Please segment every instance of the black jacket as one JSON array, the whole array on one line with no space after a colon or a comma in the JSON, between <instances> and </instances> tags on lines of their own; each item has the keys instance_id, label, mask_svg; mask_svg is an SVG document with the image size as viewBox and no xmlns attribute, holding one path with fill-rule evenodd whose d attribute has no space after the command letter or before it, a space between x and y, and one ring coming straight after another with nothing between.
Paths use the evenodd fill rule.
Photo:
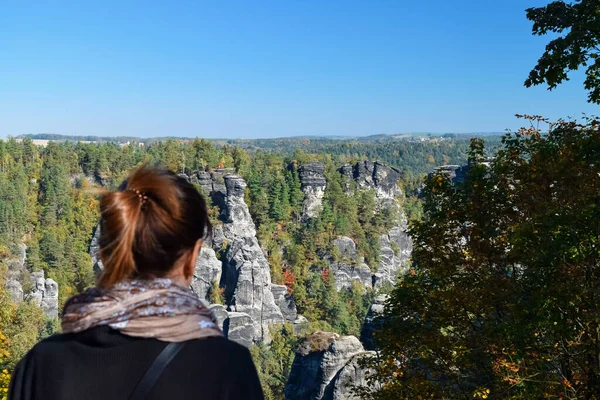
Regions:
<instances>
[{"instance_id":1,"label":"black jacket","mask_svg":"<svg viewBox=\"0 0 600 400\"><path fill-rule=\"evenodd\" d=\"M167 344L158 340L129 337L107 327L97 327L80 333L56 335L40 342L19 362L13 374L9 391L9 400L30 400L34 399L55 400L62 399L105 400L124 400L128 398L136 385L153 361ZM167 367L155 384L148 399L242 400L263 400L263 395L255 367L247 349L224 338L208 338L188 342Z\"/></svg>"}]
</instances>

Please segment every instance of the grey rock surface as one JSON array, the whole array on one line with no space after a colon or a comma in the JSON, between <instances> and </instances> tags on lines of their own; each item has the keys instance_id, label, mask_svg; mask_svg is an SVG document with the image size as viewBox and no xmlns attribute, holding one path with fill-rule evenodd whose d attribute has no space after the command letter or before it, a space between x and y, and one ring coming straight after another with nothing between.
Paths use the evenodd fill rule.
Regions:
<instances>
[{"instance_id":1,"label":"grey rock surface","mask_svg":"<svg viewBox=\"0 0 600 400\"><path fill-rule=\"evenodd\" d=\"M339 400L344 399L343 395L348 393L344 383L353 372L348 369L343 375L344 381L338 381L342 370L354 356L364 353L363 347L358 339L353 336L341 336L335 333L317 332L306 338L297 351L285 389L285 399L290 400ZM333 398L335 392L338 397Z\"/></svg>"},{"instance_id":2,"label":"grey rock surface","mask_svg":"<svg viewBox=\"0 0 600 400\"><path fill-rule=\"evenodd\" d=\"M228 312L228 318L224 322L224 327L223 329L225 334L229 339L246 347L250 347L255 341L255 336L254 323L249 314L237 312Z\"/></svg>"},{"instance_id":3,"label":"grey rock surface","mask_svg":"<svg viewBox=\"0 0 600 400\"><path fill-rule=\"evenodd\" d=\"M383 315L385 308L385 303L388 299L388 295L377 295L370 307L365 319L361 332L361 340L366 350L376 350L376 341L374 337L375 332L382 328L383 322Z\"/></svg>"},{"instance_id":4,"label":"grey rock surface","mask_svg":"<svg viewBox=\"0 0 600 400\"><path fill-rule=\"evenodd\" d=\"M33 288L31 292L25 295L25 300L28 300L41 307L46 315L51 318L58 318L58 284L53 280L49 278L45 278L43 270L36 272L32 272L30 277Z\"/></svg>"},{"instance_id":5,"label":"grey rock surface","mask_svg":"<svg viewBox=\"0 0 600 400\"><path fill-rule=\"evenodd\" d=\"M374 279L375 287L381 287L384 283L395 284L397 280L398 276L405 274L409 270L413 245L410 237L407 232L407 224L405 215L401 213L401 220L399 224L391 229L388 233L381 236L380 241L381 250L380 251L381 256L378 269Z\"/></svg>"},{"instance_id":6,"label":"grey rock surface","mask_svg":"<svg viewBox=\"0 0 600 400\"><path fill-rule=\"evenodd\" d=\"M326 397L332 400L360 400L360 398L354 394L352 390L353 386L367 386L368 384L366 379L368 371L363 368L359 363L362 358L367 357L372 357L376 353L372 351L355 354L338 372L331 385L329 385Z\"/></svg>"},{"instance_id":7,"label":"grey rock surface","mask_svg":"<svg viewBox=\"0 0 600 400\"><path fill-rule=\"evenodd\" d=\"M358 261L358 254L357 250L356 245L353 240L349 237L345 236L341 236L333 240L333 243L337 248L342 259L348 259L354 261Z\"/></svg>"},{"instance_id":8,"label":"grey rock surface","mask_svg":"<svg viewBox=\"0 0 600 400\"><path fill-rule=\"evenodd\" d=\"M211 310L217 321L217 324L222 331L224 329L224 325L226 321L229 317L229 313L227 312L226 307L220 304L212 304L207 307Z\"/></svg>"},{"instance_id":9,"label":"grey rock surface","mask_svg":"<svg viewBox=\"0 0 600 400\"><path fill-rule=\"evenodd\" d=\"M338 291L352 287L352 282L356 281L360 283L365 287L368 288L372 287L372 273L368 265L363 263L356 265L343 262L335 262L330 265L330 270L332 271L334 280Z\"/></svg>"},{"instance_id":10,"label":"grey rock surface","mask_svg":"<svg viewBox=\"0 0 600 400\"><path fill-rule=\"evenodd\" d=\"M101 232L100 224L98 224L95 229L94 234L90 243L89 250L89 254L91 258L94 272L98 275L103 271L104 267L100 259L99 254L99 240Z\"/></svg>"},{"instance_id":11,"label":"grey rock surface","mask_svg":"<svg viewBox=\"0 0 600 400\"><path fill-rule=\"evenodd\" d=\"M375 189L378 199L392 199L403 194L398 185L400 177L400 172L396 169L388 166L379 162L361 161L356 164L353 168L353 177L359 187ZM344 172L345 176L348 173Z\"/></svg>"},{"instance_id":12,"label":"grey rock surface","mask_svg":"<svg viewBox=\"0 0 600 400\"><path fill-rule=\"evenodd\" d=\"M193 289L201 299L209 300L210 289L213 281L220 282L222 269L222 262L217 258L214 250L209 247L203 246L196 261L194 273L191 285Z\"/></svg>"},{"instance_id":13,"label":"grey rock surface","mask_svg":"<svg viewBox=\"0 0 600 400\"><path fill-rule=\"evenodd\" d=\"M373 278L374 286L378 288L385 284L395 284L397 277L408 270L412 251L412 242L407 232L407 220L404 211L396 199L404 194L399 187L400 171L379 162L361 161L352 166L344 165L338 170L346 177L354 181L359 189L370 189L375 190L378 207L391 207L395 208L399 217L397 224L386 234L380 236L381 254L380 262L377 268L377 272Z\"/></svg>"},{"instance_id":14,"label":"grey rock surface","mask_svg":"<svg viewBox=\"0 0 600 400\"><path fill-rule=\"evenodd\" d=\"M319 162L312 162L301 166L298 170L301 185L301 189L305 195L302 212L302 219L306 220L317 216L322 208L322 201L327 183L324 174L324 165Z\"/></svg>"},{"instance_id":15,"label":"grey rock surface","mask_svg":"<svg viewBox=\"0 0 600 400\"><path fill-rule=\"evenodd\" d=\"M297 310L295 302L293 298L289 293L285 285L281 285L271 284L271 290L273 294L275 302L280 309L285 320L290 322L294 322L297 317Z\"/></svg>"},{"instance_id":16,"label":"grey rock surface","mask_svg":"<svg viewBox=\"0 0 600 400\"><path fill-rule=\"evenodd\" d=\"M5 286L11 297L14 302L17 303L22 302L24 298L24 294L23 289L21 284L18 280L14 279L8 279L6 282Z\"/></svg>"},{"instance_id":17,"label":"grey rock surface","mask_svg":"<svg viewBox=\"0 0 600 400\"><path fill-rule=\"evenodd\" d=\"M225 175L224 180L227 191L225 216L226 220L223 226L224 236L228 243L228 247L223 257L223 272L222 281L226 289L226 298L230 311L249 314L253 328L252 340L256 342L262 341L266 343L270 343L269 325L276 323L284 323L284 318L281 311L275 302L271 287L270 267L256 237L256 229L244 199L245 181L237 175Z\"/></svg>"}]
</instances>

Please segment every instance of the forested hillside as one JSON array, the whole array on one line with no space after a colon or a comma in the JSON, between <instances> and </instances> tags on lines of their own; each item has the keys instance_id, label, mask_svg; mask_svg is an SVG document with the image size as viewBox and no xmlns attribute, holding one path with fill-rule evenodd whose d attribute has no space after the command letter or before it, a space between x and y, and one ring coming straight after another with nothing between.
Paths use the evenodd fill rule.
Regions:
<instances>
[{"instance_id":1,"label":"forested hillside","mask_svg":"<svg viewBox=\"0 0 600 400\"><path fill-rule=\"evenodd\" d=\"M143 163L159 164L191 177L212 171L227 171L238 174L248 184L243 197L256 227L258 240L267 261L273 283L284 285L307 324L303 333L321 330L359 336L362 324L373 297L370 274L376 273L381 259L380 236L387 235L399 218L395 206L379 204L376 187L366 186L358 190L357 184L339 171L342 166L356 164L359 160L378 159L398 168L390 185L409 190L410 194L404 205L414 217L419 215L419 203L412 191L418 184L420 178L441 163L464 163L468 141L367 143L331 141L292 148L245 149L230 145L217 146L205 140L155 142L145 147L137 144L51 142L45 147L37 147L28 138L21 141L10 139L0 142L0 248L2 263L2 314L0 322L4 334L2 366L8 370L39 339L57 330L56 314L68 297L94 285L95 277L89 248L98 220L98 194L105 188L114 188L132 168ZM269 347L256 343L253 350L267 393L274 398L281 398L298 339L293 327L288 323L271 331L272 341ZM313 172L302 168L316 163L321 166L323 184L318 215L313 218L304 218L307 183L300 177ZM354 281L340 289L334 265L341 271L360 267L369 276L364 282ZM207 299L216 304L226 302L227 288L215 281ZM212 201L211 214L215 226L222 224L223 215L211 194L196 180L197 187ZM339 237L356 242L356 253L345 255L340 253ZM57 303L50 293L55 287L54 281L58 285ZM227 253L224 248L215 255L222 258Z\"/></svg>"}]
</instances>

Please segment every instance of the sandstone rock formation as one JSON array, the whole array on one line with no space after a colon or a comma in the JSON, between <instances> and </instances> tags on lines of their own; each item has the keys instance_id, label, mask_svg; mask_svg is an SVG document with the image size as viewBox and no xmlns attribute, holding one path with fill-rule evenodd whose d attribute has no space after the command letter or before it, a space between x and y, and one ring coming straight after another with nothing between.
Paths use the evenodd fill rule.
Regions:
<instances>
[{"instance_id":1,"label":"sandstone rock formation","mask_svg":"<svg viewBox=\"0 0 600 400\"><path fill-rule=\"evenodd\" d=\"M273 294L275 302L280 309L285 320L289 322L295 322L298 316L297 313L296 304L293 298L289 293L287 288L285 285L281 285L271 284L271 290Z\"/></svg>"},{"instance_id":2,"label":"sandstone rock formation","mask_svg":"<svg viewBox=\"0 0 600 400\"><path fill-rule=\"evenodd\" d=\"M256 340L255 324L250 315L239 312L228 312L228 319L224 320L223 332L229 339L249 348Z\"/></svg>"},{"instance_id":3,"label":"sandstone rock formation","mask_svg":"<svg viewBox=\"0 0 600 400\"><path fill-rule=\"evenodd\" d=\"M268 326L275 323L283 323L284 319L281 311L275 302L271 287L270 267L256 237L256 230L244 198L245 181L237 175L225 175L224 179L226 190L226 199L225 222L223 226L224 236L228 246L223 258L223 273L221 282L225 285L227 302L231 311L247 314L251 319L253 327L252 340L256 342L260 341L269 342L270 338Z\"/></svg>"},{"instance_id":4,"label":"sandstone rock formation","mask_svg":"<svg viewBox=\"0 0 600 400\"><path fill-rule=\"evenodd\" d=\"M395 284L398 276L406 273L410 266L410 261L412 250L412 241L407 232L407 222L405 214L401 211L400 218L400 222L387 233L381 236L380 241L380 258L379 267L374 277L374 287L380 287L383 283Z\"/></svg>"},{"instance_id":5,"label":"sandstone rock formation","mask_svg":"<svg viewBox=\"0 0 600 400\"><path fill-rule=\"evenodd\" d=\"M17 303L24 301L31 301L42 308L47 317L54 318L58 318L58 285L54 280L44 277L44 271L34 272L30 273L26 266L27 247L24 243L20 243L18 247L19 251L17 256L2 262L8 266L8 274L5 286L13 301ZM31 283L31 290L24 290L24 286L28 287L28 282Z\"/></svg>"},{"instance_id":6,"label":"sandstone rock formation","mask_svg":"<svg viewBox=\"0 0 600 400\"><path fill-rule=\"evenodd\" d=\"M397 183L400 178L400 171L379 162L361 161L352 166L346 164L340 168L339 172L356 183L357 189L375 189L378 207L392 207L396 209L399 215L398 224L380 238L381 257L377 272L373 277L373 283L375 287L380 287L384 284L395 284L397 277L408 269L412 248L412 242L407 233L407 222L405 214L402 208L395 199L403 194ZM352 189L349 184L347 190Z\"/></svg>"},{"instance_id":7,"label":"sandstone rock formation","mask_svg":"<svg viewBox=\"0 0 600 400\"><path fill-rule=\"evenodd\" d=\"M216 257L216 253L211 247L203 246L196 261L195 267L195 271L193 276L191 285L193 289L198 295L202 299L208 300L211 286L213 282L220 283L222 268L222 262Z\"/></svg>"},{"instance_id":8,"label":"sandstone rock formation","mask_svg":"<svg viewBox=\"0 0 600 400\"><path fill-rule=\"evenodd\" d=\"M353 281L359 282L365 287L372 287L372 273L368 265L364 263L364 258L359 257L356 245L352 239L346 236L342 236L334 239L333 244L337 250L338 261L332 260L330 268L338 291L344 289L351 287ZM332 258L330 255L328 258Z\"/></svg>"},{"instance_id":9,"label":"sandstone rock formation","mask_svg":"<svg viewBox=\"0 0 600 400\"><path fill-rule=\"evenodd\" d=\"M361 333L361 340L366 350L376 350L376 343L374 337L374 333L381 328L383 322L382 317L388 296L386 295L377 295L375 298L369 309L364 322Z\"/></svg>"},{"instance_id":10,"label":"sandstone rock formation","mask_svg":"<svg viewBox=\"0 0 600 400\"><path fill-rule=\"evenodd\" d=\"M330 265L330 269L333 275L336 287L338 291L352 287L352 282L355 281L360 282L364 287L368 288L372 287L372 272L367 264L363 263L356 265L340 262L335 262Z\"/></svg>"},{"instance_id":11,"label":"sandstone rock formation","mask_svg":"<svg viewBox=\"0 0 600 400\"><path fill-rule=\"evenodd\" d=\"M101 273L104 268L99 256L99 240L101 232L100 224L98 224L94 232L89 248L89 254L91 258L94 272L98 275Z\"/></svg>"},{"instance_id":12,"label":"sandstone rock formation","mask_svg":"<svg viewBox=\"0 0 600 400\"><path fill-rule=\"evenodd\" d=\"M364 358L373 356L376 352L363 352L352 356L348 362L339 370L331 385L329 387L325 397L334 400L358 400L361 398L354 394L352 390L353 386L367 386L367 382L366 379L368 371L360 365L360 360Z\"/></svg>"},{"instance_id":13,"label":"sandstone rock formation","mask_svg":"<svg viewBox=\"0 0 600 400\"><path fill-rule=\"evenodd\" d=\"M324 174L324 165L319 162L312 162L301 166L298 171L301 184L301 189L305 195L302 212L302 219L306 220L317 216L321 209L322 205L322 201L327 183Z\"/></svg>"},{"instance_id":14,"label":"sandstone rock formation","mask_svg":"<svg viewBox=\"0 0 600 400\"><path fill-rule=\"evenodd\" d=\"M17 280L13 278L9 278L6 282L5 287L12 298L13 302L18 303L24 301L24 292L21 283Z\"/></svg>"},{"instance_id":15,"label":"sandstone rock formation","mask_svg":"<svg viewBox=\"0 0 600 400\"><path fill-rule=\"evenodd\" d=\"M219 328L223 330L225 321L229 318L229 315L226 309L226 307L220 304L213 304L209 305L209 307L210 311L211 310L217 321L217 326L218 324Z\"/></svg>"},{"instance_id":16,"label":"sandstone rock formation","mask_svg":"<svg viewBox=\"0 0 600 400\"><path fill-rule=\"evenodd\" d=\"M355 336L341 336L335 333L321 332L316 332L305 339L297 351L285 389L285 399L290 400L339 400L352 399L351 389L352 385L364 383L364 373L358 366L357 361L359 357L369 355Z\"/></svg>"},{"instance_id":17,"label":"sandstone rock formation","mask_svg":"<svg viewBox=\"0 0 600 400\"><path fill-rule=\"evenodd\" d=\"M347 165L340 168L340 172L349 178L353 179L359 188L370 188L376 190L376 194L379 199L393 199L403 194L397 183L400 178L400 172L393 168L379 162L362 161L357 163L352 167Z\"/></svg>"},{"instance_id":18,"label":"sandstone rock formation","mask_svg":"<svg viewBox=\"0 0 600 400\"><path fill-rule=\"evenodd\" d=\"M25 295L24 299L28 300L41 307L46 315L51 318L58 318L58 284L53 280L49 278L45 278L43 271L31 273L30 278L33 285L33 290Z\"/></svg>"}]
</instances>

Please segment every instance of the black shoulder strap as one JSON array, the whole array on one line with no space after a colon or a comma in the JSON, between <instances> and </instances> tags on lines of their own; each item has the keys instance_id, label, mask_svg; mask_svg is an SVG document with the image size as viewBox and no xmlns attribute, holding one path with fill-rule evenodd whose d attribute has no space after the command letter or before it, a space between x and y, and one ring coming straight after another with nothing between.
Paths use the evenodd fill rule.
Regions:
<instances>
[{"instance_id":1,"label":"black shoulder strap","mask_svg":"<svg viewBox=\"0 0 600 400\"><path fill-rule=\"evenodd\" d=\"M181 342L177 343L169 343L155 359L137 385L129 398L131 400L140 400L145 399L159 377L167 366L184 346L185 342Z\"/></svg>"}]
</instances>

